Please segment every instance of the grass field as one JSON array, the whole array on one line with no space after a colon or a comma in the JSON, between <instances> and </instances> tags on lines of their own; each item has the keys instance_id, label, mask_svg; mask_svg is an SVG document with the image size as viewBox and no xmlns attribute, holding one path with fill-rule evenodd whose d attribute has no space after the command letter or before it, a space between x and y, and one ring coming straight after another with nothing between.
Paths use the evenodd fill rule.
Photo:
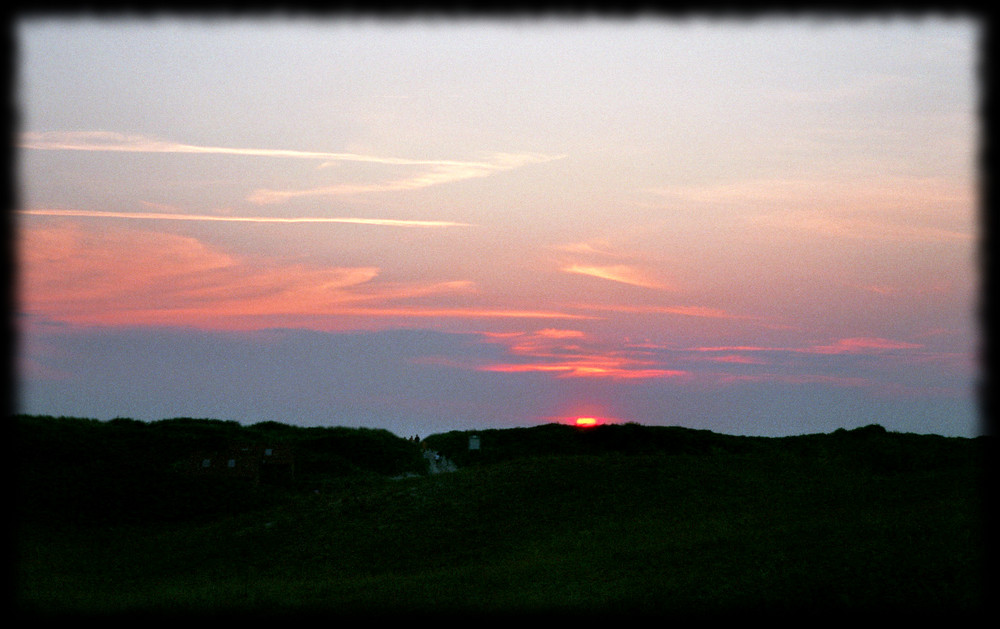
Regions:
<instances>
[{"instance_id":1,"label":"grass field","mask_svg":"<svg viewBox=\"0 0 1000 629\"><path fill-rule=\"evenodd\" d=\"M960 616L980 611L984 604L985 540L981 448L970 440L935 441L932 449L910 438L911 464L885 470L870 465L871 457L830 456L780 440L746 451L687 454L605 452L522 456L465 466L453 473L396 478L373 474L345 475L325 483L320 494L308 488L257 487L254 500L179 519L77 520L46 516L22 518L17 537L16 598L23 611L38 616L208 614L460 615L465 614L695 615L876 613ZM936 457L923 461L914 447Z\"/></svg>"}]
</instances>

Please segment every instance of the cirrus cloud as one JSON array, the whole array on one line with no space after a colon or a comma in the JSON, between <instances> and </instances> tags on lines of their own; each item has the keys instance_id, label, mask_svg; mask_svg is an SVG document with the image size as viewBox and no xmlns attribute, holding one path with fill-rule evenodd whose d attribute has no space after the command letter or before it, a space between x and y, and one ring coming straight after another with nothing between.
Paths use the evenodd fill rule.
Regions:
<instances>
[{"instance_id":1,"label":"cirrus cloud","mask_svg":"<svg viewBox=\"0 0 1000 629\"><path fill-rule=\"evenodd\" d=\"M352 224L378 226L434 228L445 227L468 226L468 224L448 221L383 219L344 217L273 217L189 214L177 212L121 212L69 209L24 209L17 212L25 215L79 218L100 218L157 221L231 222L289 224L309 223L316 224Z\"/></svg>"},{"instance_id":2,"label":"cirrus cloud","mask_svg":"<svg viewBox=\"0 0 1000 629\"><path fill-rule=\"evenodd\" d=\"M404 177L363 183L338 183L310 188L282 189L260 188L249 194L246 200L258 204L280 203L293 198L342 195L413 190L469 179L484 177L532 164L562 159L566 155L551 155L535 153L495 153L485 160L422 159L338 152L256 148L241 148L195 145L153 138L141 135L101 131L78 132L26 132L21 134L19 144L20 148L37 150L148 153L157 153L321 160L321 168L335 162L354 162L397 167L412 167L414 172Z\"/></svg>"},{"instance_id":3,"label":"cirrus cloud","mask_svg":"<svg viewBox=\"0 0 1000 629\"><path fill-rule=\"evenodd\" d=\"M244 259L210 247L193 237L136 229L95 229L75 223L24 226L18 242L21 277L18 306L21 313L79 325L167 325L227 329L259 329L294 324L317 329L345 329L371 327L373 319L404 321L415 318L472 319L494 318L555 320L595 318L590 316L543 309L491 308L454 306L454 298L475 293L475 283L465 280L429 282L382 281L377 266L341 267L292 263L279 259Z\"/></svg>"},{"instance_id":4,"label":"cirrus cloud","mask_svg":"<svg viewBox=\"0 0 1000 629\"><path fill-rule=\"evenodd\" d=\"M666 285L656 280L645 270L632 265L597 265L572 264L562 267L563 272L589 276L620 283L641 287L655 289L667 289Z\"/></svg>"}]
</instances>

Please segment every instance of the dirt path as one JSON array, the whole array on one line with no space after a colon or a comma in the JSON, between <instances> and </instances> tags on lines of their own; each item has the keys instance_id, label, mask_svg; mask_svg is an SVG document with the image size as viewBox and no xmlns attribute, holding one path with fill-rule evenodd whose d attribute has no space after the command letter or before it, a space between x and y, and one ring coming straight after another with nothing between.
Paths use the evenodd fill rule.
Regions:
<instances>
[{"instance_id":1,"label":"dirt path","mask_svg":"<svg viewBox=\"0 0 1000 629\"><path fill-rule=\"evenodd\" d=\"M429 473L434 474L447 472L451 472L457 470L457 466L453 462L442 456L438 452L431 450L424 450L424 457L428 462Z\"/></svg>"}]
</instances>

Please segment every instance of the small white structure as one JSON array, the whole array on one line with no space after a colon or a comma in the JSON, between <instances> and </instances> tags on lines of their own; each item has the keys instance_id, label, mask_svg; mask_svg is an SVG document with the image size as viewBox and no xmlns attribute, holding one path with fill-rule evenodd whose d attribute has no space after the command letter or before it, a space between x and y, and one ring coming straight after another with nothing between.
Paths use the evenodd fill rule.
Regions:
<instances>
[{"instance_id":1,"label":"small white structure","mask_svg":"<svg viewBox=\"0 0 1000 629\"><path fill-rule=\"evenodd\" d=\"M469 447L468 445L469 450L480 450L480 439L478 435L471 435L469 438Z\"/></svg>"}]
</instances>

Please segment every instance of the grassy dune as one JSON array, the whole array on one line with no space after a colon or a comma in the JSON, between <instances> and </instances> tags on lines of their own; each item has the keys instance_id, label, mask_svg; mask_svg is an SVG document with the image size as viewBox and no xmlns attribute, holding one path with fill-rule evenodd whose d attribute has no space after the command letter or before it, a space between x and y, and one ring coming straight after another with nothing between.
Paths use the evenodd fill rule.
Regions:
<instances>
[{"instance_id":1,"label":"grassy dune","mask_svg":"<svg viewBox=\"0 0 1000 629\"><path fill-rule=\"evenodd\" d=\"M983 470L985 441L895 434L873 429L772 440L744 439L678 429L670 433L635 426L605 438L556 427L482 433L485 458L460 451L465 435L456 432L427 439L465 465L453 473L395 477L357 468L289 487L189 488L172 493L165 483L156 499L170 502L213 490L217 508L188 509L181 517L165 517L140 501L134 517L63 514L48 501L24 499L17 539L16 595L22 609L35 615L138 614L428 614L683 614L806 613L973 614L984 606ZM45 448L39 439L34 453L22 453L22 487L59 494L29 461Z\"/></svg>"}]
</instances>

